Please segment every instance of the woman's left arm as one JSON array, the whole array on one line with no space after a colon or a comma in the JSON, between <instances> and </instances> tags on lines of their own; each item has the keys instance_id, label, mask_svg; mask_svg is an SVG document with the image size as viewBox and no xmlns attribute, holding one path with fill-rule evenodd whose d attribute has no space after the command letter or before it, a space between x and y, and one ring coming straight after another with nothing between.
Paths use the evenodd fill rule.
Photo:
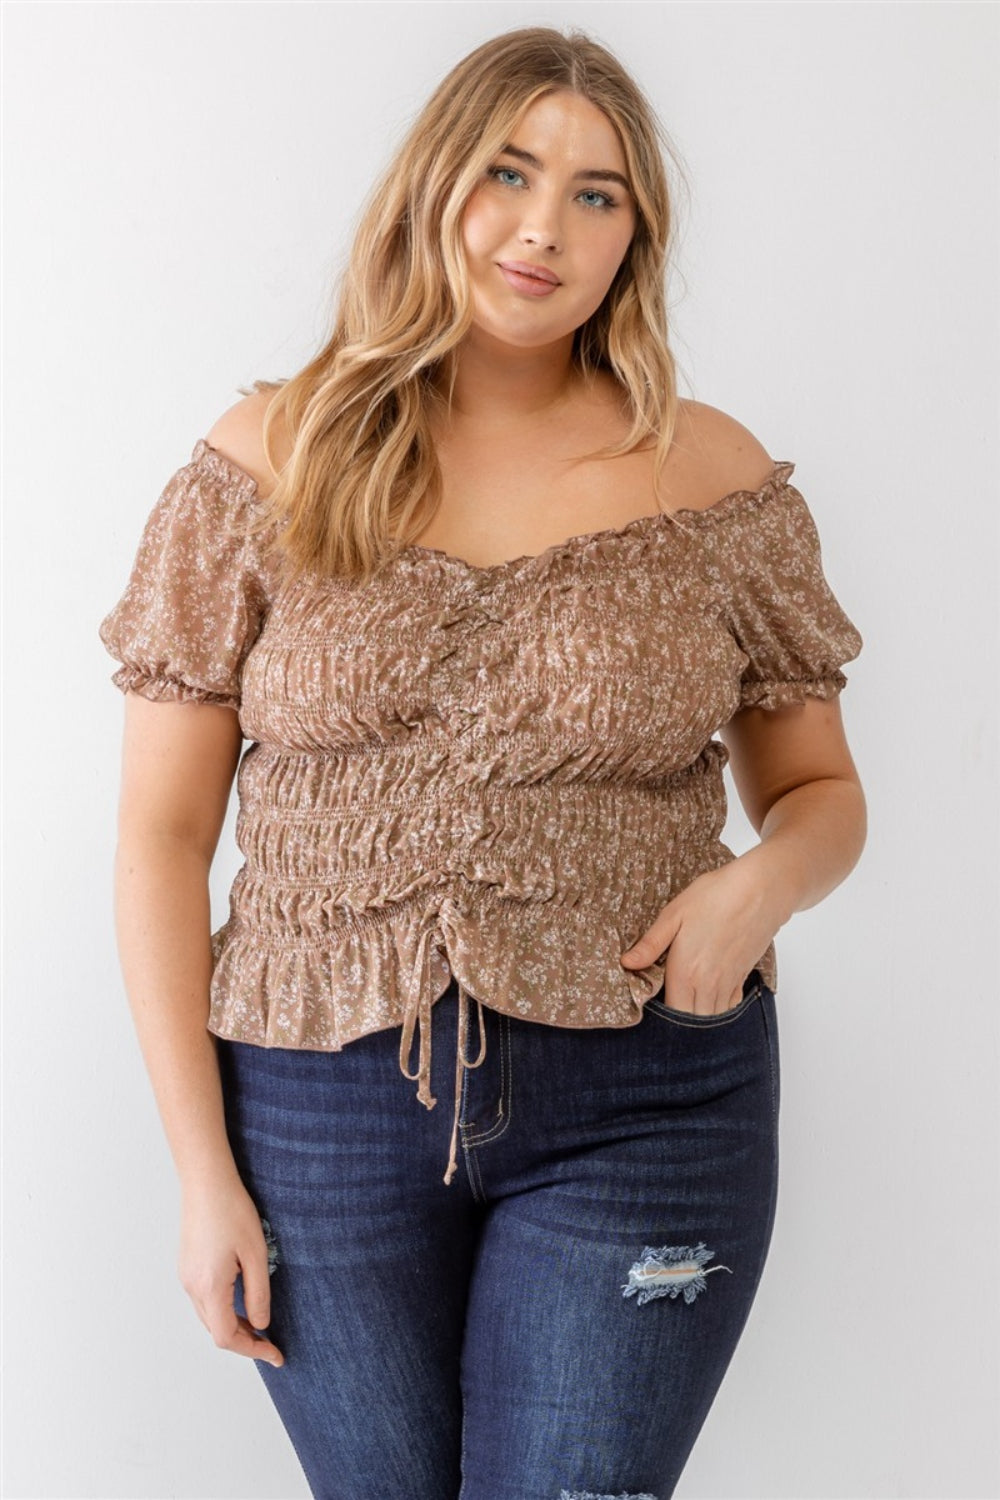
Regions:
<instances>
[{"instance_id":1,"label":"woman's left arm","mask_svg":"<svg viewBox=\"0 0 1000 1500\"><path fill-rule=\"evenodd\" d=\"M729 765L742 806L762 842L742 856L772 888L783 925L795 912L814 906L844 880L858 862L867 836L866 800L844 732L839 697L827 699L809 698L800 705L774 710L748 708L739 712L719 733L730 755Z\"/></svg>"},{"instance_id":2,"label":"woman's left arm","mask_svg":"<svg viewBox=\"0 0 1000 1500\"><path fill-rule=\"evenodd\" d=\"M837 695L776 709L744 708L720 732L741 803L761 839L760 844L718 869L699 876L663 908L640 941L621 958L628 968L641 968L665 955L665 1001L677 1008L710 1015L733 1007L741 999L743 978L777 932L795 912L816 905L844 880L859 860L867 835L866 801L844 731Z\"/></svg>"}]
</instances>

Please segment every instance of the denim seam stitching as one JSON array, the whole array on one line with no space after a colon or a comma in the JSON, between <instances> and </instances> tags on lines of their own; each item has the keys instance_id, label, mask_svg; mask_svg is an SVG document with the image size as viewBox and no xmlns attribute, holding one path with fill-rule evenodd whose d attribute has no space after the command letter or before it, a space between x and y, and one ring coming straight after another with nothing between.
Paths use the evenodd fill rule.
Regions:
<instances>
[{"instance_id":1,"label":"denim seam stitching","mask_svg":"<svg viewBox=\"0 0 1000 1500\"><path fill-rule=\"evenodd\" d=\"M502 1016L500 1027L500 1061L501 1065L500 1084L500 1101L504 1108L502 1120L477 1136L463 1136L463 1144L470 1146L475 1146L487 1143L497 1138L505 1132L510 1122L511 1109L510 1086L512 1075L510 1052L510 1034L509 1017Z\"/></svg>"},{"instance_id":2,"label":"denim seam stitching","mask_svg":"<svg viewBox=\"0 0 1000 1500\"><path fill-rule=\"evenodd\" d=\"M462 1097L460 1113L460 1137L463 1157L466 1167L473 1200L484 1205L486 1200L476 1158L465 1138L465 1127L461 1122L461 1115L465 1113L468 1103L469 1071L465 1068L462 1079Z\"/></svg>"},{"instance_id":3,"label":"denim seam stitching","mask_svg":"<svg viewBox=\"0 0 1000 1500\"><path fill-rule=\"evenodd\" d=\"M768 1049L768 1061L771 1092L772 1111L776 1130L779 1116L779 1101L778 1080L776 1075L775 1062L776 1041L766 1007L762 1005L760 1011L764 1026Z\"/></svg>"},{"instance_id":4,"label":"denim seam stitching","mask_svg":"<svg viewBox=\"0 0 1000 1500\"><path fill-rule=\"evenodd\" d=\"M654 998L646 1003L646 1008L652 1010L653 1014L673 1024L699 1030L709 1029L734 1022L748 1012L761 993L761 982L757 981L753 989L729 1012L710 1020L696 1021L679 1019L683 1013Z\"/></svg>"}]
</instances>

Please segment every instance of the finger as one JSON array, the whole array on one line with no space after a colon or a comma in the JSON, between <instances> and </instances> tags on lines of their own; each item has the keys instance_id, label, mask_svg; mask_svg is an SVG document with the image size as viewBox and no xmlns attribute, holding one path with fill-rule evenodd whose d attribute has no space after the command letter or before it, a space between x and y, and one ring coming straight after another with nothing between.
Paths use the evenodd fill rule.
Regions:
<instances>
[{"instance_id":1,"label":"finger","mask_svg":"<svg viewBox=\"0 0 1000 1500\"><path fill-rule=\"evenodd\" d=\"M257 1359L263 1358L276 1365L283 1363L283 1356L270 1339L256 1336L249 1322L244 1318L237 1315L233 1302L233 1285L212 1294L206 1301L207 1325L214 1342L218 1348L241 1355Z\"/></svg>"},{"instance_id":2,"label":"finger","mask_svg":"<svg viewBox=\"0 0 1000 1500\"><path fill-rule=\"evenodd\" d=\"M700 1014L693 991L689 991L682 996L676 985L665 987L664 996L664 1002L668 1007L682 1012L686 1014Z\"/></svg>"},{"instance_id":3,"label":"finger","mask_svg":"<svg viewBox=\"0 0 1000 1500\"><path fill-rule=\"evenodd\" d=\"M646 932L635 945L620 955L621 962L628 967L644 967L655 959L663 949L663 945L658 946L656 952L653 951L655 940L651 932Z\"/></svg>"},{"instance_id":4,"label":"finger","mask_svg":"<svg viewBox=\"0 0 1000 1500\"><path fill-rule=\"evenodd\" d=\"M714 998L708 998L712 993L704 979L696 980L683 980L665 970L664 1003L682 1013L706 1018L723 1012L723 1008Z\"/></svg>"},{"instance_id":5,"label":"finger","mask_svg":"<svg viewBox=\"0 0 1000 1500\"><path fill-rule=\"evenodd\" d=\"M665 968L663 1002L669 1007L690 1014L696 1013L697 997L694 986L690 981L685 981L670 973L668 964Z\"/></svg>"},{"instance_id":6,"label":"finger","mask_svg":"<svg viewBox=\"0 0 1000 1500\"><path fill-rule=\"evenodd\" d=\"M620 955L621 961L629 967L643 967L657 961L672 943L679 927L679 919L660 919L646 931L633 946Z\"/></svg>"},{"instance_id":7,"label":"finger","mask_svg":"<svg viewBox=\"0 0 1000 1500\"><path fill-rule=\"evenodd\" d=\"M284 1355L267 1335L259 1334L246 1319L238 1316L239 1331L237 1344L233 1352L258 1360L264 1360L278 1369L284 1364Z\"/></svg>"},{"instance_id":8,"label":"finger","mask_svg":"<svg viewBox=\"0 0 1000 1500\"><path fill-rule=\"evenodd\" d=\"M245 1309L248 1321L255 1329L266 1330L270 1320L270 1292L266 1245L262 1235L259 1248L241 1258Z\"/></svg>"},{"instance_id":9,"label":"finger","mask_svg":"<svg viewBox=\"0 0 1000 1500\"><path fill-rule=\"evenodd\" d=\"M743 983L741 980L729 993L727 998L718 1000L706 1013L723 1015L740 1004L743 998Z\"/></svg>"}]
</instances>

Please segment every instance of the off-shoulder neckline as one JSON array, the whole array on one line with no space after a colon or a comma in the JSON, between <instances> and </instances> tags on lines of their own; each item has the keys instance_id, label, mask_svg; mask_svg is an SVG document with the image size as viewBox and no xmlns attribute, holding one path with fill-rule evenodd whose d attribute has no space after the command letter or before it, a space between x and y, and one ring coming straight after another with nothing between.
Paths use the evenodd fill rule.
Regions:
<instances>
[{"instance_id":1,"label":"off-shoulder neckline","mask_svg":"<svg viewBox=\"0 0 1000 1500\"><path fill-rule=\"evenodd\" d=\"M746 506L752 509L785 487L795 467L794 461L782 460L773 463L770 473L756 490L736 489L704 508L683 507L674 511L662 511L641 515L619 527L611 527L573 535L544 549L539 554L527 554L486 565L477 565L441 549L413 543L400 547L394 555L394 560L424 557L443 566L452 567L474 575L493 575L529 565L540 567L561 553L628 537L682 517L685 524L712 525L741 513ZM257 492L257 480L232 459L201 438L195 443L191 462L206 462Z\"/></svg>"}]
</instances>

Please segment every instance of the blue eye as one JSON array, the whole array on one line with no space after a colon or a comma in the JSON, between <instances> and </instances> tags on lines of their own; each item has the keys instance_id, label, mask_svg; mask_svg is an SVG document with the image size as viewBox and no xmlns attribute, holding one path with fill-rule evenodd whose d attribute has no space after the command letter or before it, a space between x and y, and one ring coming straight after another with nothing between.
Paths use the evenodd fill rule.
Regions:
<instances>
[{"instance_id":1,"label":"blue eye","mask_svg":"<svg viewBox=\"0 0 1000 1500\"><path fill-rule=\"evenodd\" d=\"M616 207L616 200L606 193L596 190L585 190L580 196L594 197L604 200L597 203L591 202L582 204L584 208L599 211L610 209ZM516 169L501 165L491 165L487 170L486 175L500 182L503 174L509 174L524 181L523 175ZM501 182L504 186L517 186L517 184Z\"/></svg>"},{"instance_id":2,"label":"blue eye","mask_svg":"<svg viewBox=\"0 0 1000 1500\"><path fill-rule=\"evenodd\" d=\"M588 195L598 197L604 199L603 203L595 204L586 204L585 207L600 208L609 208L615 206L615 200L608 195L596 190L585 190Z\"/></svg>"}]
</instances>

